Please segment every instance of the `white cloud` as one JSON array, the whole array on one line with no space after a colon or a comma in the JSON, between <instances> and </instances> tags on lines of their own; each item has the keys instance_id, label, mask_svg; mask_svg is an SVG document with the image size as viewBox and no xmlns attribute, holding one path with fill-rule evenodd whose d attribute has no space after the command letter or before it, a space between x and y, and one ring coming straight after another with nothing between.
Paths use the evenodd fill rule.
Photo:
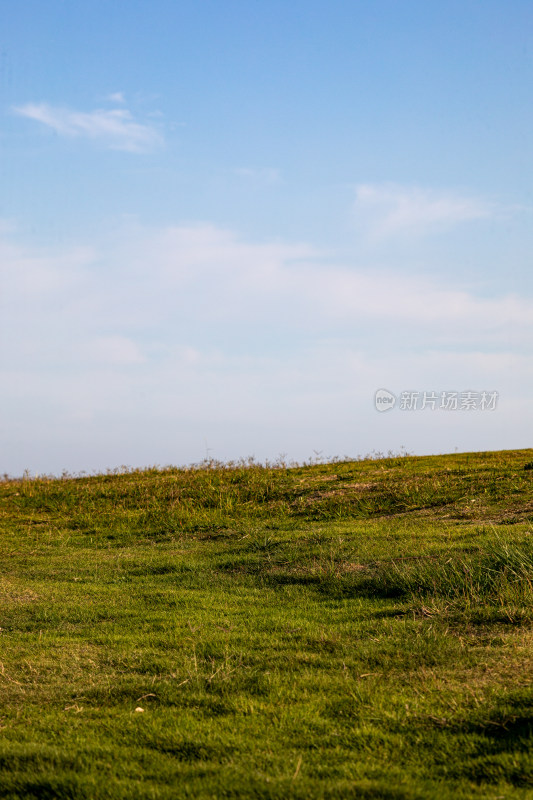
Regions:
<instances>
[{"instance_id":1,"label":"white cloud","mask_svg":"<svg viewBox=\"0 0 533 800\"><path fill-rule=\"evenodd\" d=\"M15 113L37 121L51 128L59 135L69 137L84 137L98 141L110 148L135 153L151 151L162 144L162 136L155 127L136 121L129 109L97 109L90 112L86 112L51 106L45 103L35 104L31 103L13 108Z\"/></svg>"},{"instance_id":2,"label":"white cloud","mask_svg":"<svg viewBox=\"0 0 533 800\"><path fill-rule=\"evenodd\" d=\"M356 187L355 214L356 222L369 230L372 237L385 238L401 235L413 235L417 236L440 232L461 223L491 217L495 211L494 204L482 198L478 198L451 191L445 192L417 187L401 186L393 184L361 184Z\"/></svg>"},{"instance_id":3,"label":"white cloud","mask_svg":"<svg viewBox=\"0 0 533 800\"><path fill-rule=\"evenodd\" d=\"M206 437L214 457L275 457L281 450L301 459L322 448L328 456L404 446L420 451L514 447L531 424L529 397L533 386L533 371L526 352L532 345L533 298L504 295L485 298L448 282L334 265L306 243L254 242L209 224L146 228L131 222L93 247L58 248L53 252L23 247L7 229L0 237L0 316L3 332L1 380L5 412L0 420L4 462L7 471L105 468L116 464L183 463L203 458ZM381 386L394 390L499 390L503 409L492 416L375 414L372 404L373 392Z\"/></svg>"},{"instance_id":4,"label":"white cloud","mask_svg":"<svg viewBox=\"0 0 533 800\"><path fill-rule=\"evenodd\" d=\"M108 95L107 98L110 102L118 103L119 104L123 104L126 102L124 94L121 92L116 92Z\"/></svg>"},{"instance_id":5,"label":"white cloud","mask_svg":"<svg viewBox=\"0 0 533 800\"><path fill-rule=\"evenodd\" d=\"M488 297L479 296L456 282L383 270L378 272L330 263L325 255L304 243L246 241L233 232L204 223L150 229L130 222L99 246L81 246L45 252L17 246L9 235L0 236L0 273L6 305L4 316L21 334L22 341L30 336L46 348L46 338L36 334L40 325L45 331L62 324L71 326L69 343L79 336L84 341L102 337L124 337L134 341L148 334L153 345L172 343L196 349L197 345L186 331L196 330L204 342L213 331L213 342L218 343L218 329L234 336L245 333L251 351L265 334L288 337L289 342L366 333L365 348L389 341L396 348L399 337L421 347L454 345L468 342L468 347L532 343L533 298L509 293ZM110 349L130 360L137 359L119 338ZM50 308L59 312L50 320Z\"/></svg>"},{"instance_id":6,"label":"white cloud","mask_svg":"<svg viewBox=\"0 0 533 800\"><path fill-rule=\"evenodd\" d=\"M388 324L400 323L404 327L425 326L423 336L427 342L431 337L446 338L452 342L468 331L480 341L499 335L505 330L508 334L514 330L526 336L532 334L533 298L521 297L511 293L490 298L476 296L459 285L455 287L440 280L430 280L426 277L413 275L399 275L393 272L376 274L371 272L336 268L328 271L318 268L316 277L309 277L307 292L321 302L323 309L336 318L362 318Z\"/></svg>"}]
</instances>

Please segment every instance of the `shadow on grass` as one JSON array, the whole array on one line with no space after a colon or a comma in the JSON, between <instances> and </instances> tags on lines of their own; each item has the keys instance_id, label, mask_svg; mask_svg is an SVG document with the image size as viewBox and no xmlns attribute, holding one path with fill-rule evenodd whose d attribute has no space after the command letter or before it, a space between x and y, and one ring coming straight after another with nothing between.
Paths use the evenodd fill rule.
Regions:
<instances>
[{"instance_id":1,"label":"shadow on grass","mask_svg":"<svg viewBox=\"0 0 533 800\"><path fill-rule=\"evenodd\" d=\"M480 734L492 743L493 748L498 751L509 750L523 750L527 752L533 750L533 696L529 688L505 695L492 709L485 709L483 719L473 719L467 722L463 728L469 732Z\"/></svg>"},{"instance_id":2,"label":"shadow on grass","mask_svg":"<svg viewBox=\"0 0 533 800\"><path fill-rule=\"evenodd\" d=\"M318 594L327 599L372 598L384 599L399 598L407 596L408 592L405 588L393 583L389 583L371 575L358 577L312 574L281 573L281 572L262 575L262 581L264 585L275 588L291 585L309 587L315 590Z\"/></svg>"},{"instance_id":3,"label":"shadow on grass","mask_svg":"<svg viewBox=\"0 0 533 800\"><path fill-rule=\"evenodd\" d=\"M226 746L217 748L207 744L187 739L176 740L171 737L148 737L140 743L150 749L171 756L177 760L187 762L210 761L218 763L222 763L229 760L233 752L233 748Z\"/></svg>"},{"instance_id":4,"label":"shadow on grass","mask_svg":"<svg viewBox=\"0 0 533 800\"><path fill-rule=\"evenodd\" d=\"M478 709L468 718L461 720L420 720L416 726L421 730L429 728L440 730L444 736L457 736L459 741L463 741L466 733L469 737L470 744L467 758L452 770L457 777L466 777L477 782L494 782L504 779L516 786L533 785L533 763L529 757L533 747L533 700L529 690L522 690L503 697L491 707L485 707Z\"/></svg>"},{"instance_id":5,"label":"shadow on grass","mask_svg":"<svg viewBox=\"0 0 533 800\"><path fill-rule=\"evenodd\" d=\"M500 722L496 721L490 721L485 725L472 726L471 730L479 732L493 740L501 746L508 745L516 749L517 746L528 751L532 749L533 745L533 715L519 716L512 719L507 719L503 718Z\"/></svg>"}]
</instances>

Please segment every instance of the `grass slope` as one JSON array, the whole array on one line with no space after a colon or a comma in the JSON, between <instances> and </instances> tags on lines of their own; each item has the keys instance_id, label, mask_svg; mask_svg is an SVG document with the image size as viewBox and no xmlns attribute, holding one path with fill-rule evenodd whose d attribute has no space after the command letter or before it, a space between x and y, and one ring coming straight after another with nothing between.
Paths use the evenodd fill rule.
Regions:
<instances>
[{"instance_id":1,"label":"grass slope","mask_svg":"<svg viewBox=\"0 0 533 800\"><path fill-rule=\"evenodd\" d=\"M136 471L80 478L3 480L0 484L2 568L0 586L0 798L111 798L386 798L390 799L532 798L533 491L533 450L430 457L397 457L294 467L242 464Z\"/></svg>"}]
</instances>

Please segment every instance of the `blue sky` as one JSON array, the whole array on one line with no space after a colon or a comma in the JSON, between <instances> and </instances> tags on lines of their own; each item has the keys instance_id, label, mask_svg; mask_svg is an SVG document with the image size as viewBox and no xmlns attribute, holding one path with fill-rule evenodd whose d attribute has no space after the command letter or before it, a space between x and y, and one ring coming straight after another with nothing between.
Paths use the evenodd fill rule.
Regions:
<instances>
[{"instance_id":1,"label":"blue sky","mask_svg":"<svg viewBox=\"0 0 533 800\"><path fill-rule=\"evenodd\" d=\"M211 0L183 1L22 0L0 7L0 343L2 395L0 472L33 474L198 462L208 455L216 459L339 456L389 450L431 453L532 446L533 200L533 6L524 0L397 1L319 0ZM394 393L397 405L383 414L375 409L374 394L380 388ZM458 409L439 409L442 392L458 392ZM402 408L402 392L418 393L416 409ZM482 407L482 392L498 392L496 408ZM476 408L461 408L461 392L475 392ZM423 392L438 394L437 408L423 407Z\"/></svg>"}]
</instances>

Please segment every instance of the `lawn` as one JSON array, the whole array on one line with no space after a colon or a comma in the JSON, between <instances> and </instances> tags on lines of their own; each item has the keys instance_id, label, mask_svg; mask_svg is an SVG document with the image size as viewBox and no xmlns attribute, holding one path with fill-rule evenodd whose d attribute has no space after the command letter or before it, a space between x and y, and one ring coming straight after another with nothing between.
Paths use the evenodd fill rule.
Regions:
<instances>
[{"instance_id":1,"label":"lawn","mask_svg":"<svg viewBox=\"0 0 533 800\"><path fill-rule=\"evenodd\" d=\"M183 798L383 798L392 799L533 798L533 449L425 457L395 456L299 466L207 463L197 467L133 470L91 476L5 480L0 482L0 798L119 800Z\"/></svg>"}]
</instances>

